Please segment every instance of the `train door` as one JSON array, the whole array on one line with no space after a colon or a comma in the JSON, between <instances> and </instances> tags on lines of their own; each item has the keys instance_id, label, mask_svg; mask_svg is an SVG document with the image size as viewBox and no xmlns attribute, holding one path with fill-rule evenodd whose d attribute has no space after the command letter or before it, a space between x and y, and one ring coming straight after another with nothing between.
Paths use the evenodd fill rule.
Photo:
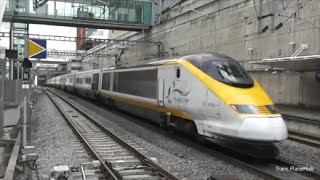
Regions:
<instances>
[{"instance_id":1,"label":"train door","mask_svg":"<svg viewBox=\"0 0 320 180\"><path fill-rule=\"evenodd\" d=\"M158 80L160 84L161 82L162 89L160 90L158 90L159 95L158 96L158 101L162 98L163 103L162 101L163 106L167 106L165 107L172 106L173 104L173 95L171 90L172 88L172 83L175 79L174 78L174 71L175 71L174 67L167 67L163 68L159 68L158 71ZM162 81L160 80L161 78L162 80Z\"/></svg>"},{"instance_id":2,"label":"train door","mask_svg":"<svg viewBox=\"0 0 320 180\"><path fill-rule=\"evenodd\" d=\"M188 107L190 99L189 100L189 95L191 91L191 82L188 82L188 76L186 72L182 70L184 70L184 69L180 67L176 67L174 72L175 80L173 83L173 87L172 91L174 96L174 101L177 107L182 110L186 110Z\"/></svg>"},{"instance_id":3,"label":"train door","mask_svg":"<svg viewBox=\"0 0 320 180\"><path fill-rule=\"evenodd\" d=\"M220 101L221 102L219 98L209 90L207 90L207 116L214 119L221 119L221 105Z\"/></svg>"},{"instance_id":4,"label":"train door","mask_svg":"<svg viewBox=\"0 0 320 180\"><path fill-rule=\"evenodd\" d=\"M93 73L93 76L91 90L97 91L99 86L99 73L95 73L94 75Z\"/></svg>"},{"instance_id":5,"label":"train door","mask_svg":"<svg viewBox=\"0 0 320 180\"><path fill-rule=\"evenodd\" d=\"M158 100L158 105L160 106L164 106L164 91L165 85L164 87L165 83L165 79L160 77L159 79L158 77L158 98L157 102Z\"/></svg>"}]
</instances>

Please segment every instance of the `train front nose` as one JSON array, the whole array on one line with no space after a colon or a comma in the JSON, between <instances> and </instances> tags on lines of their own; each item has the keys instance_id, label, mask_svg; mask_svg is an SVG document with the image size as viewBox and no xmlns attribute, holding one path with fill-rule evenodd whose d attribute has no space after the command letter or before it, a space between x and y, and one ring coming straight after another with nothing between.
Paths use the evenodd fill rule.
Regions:
<instances>
[{"instance_id":1,"label":"train front nose","mask_svg":"<svg viewBox=\"0 0 320 180\"><path fill-rule=\"evenodd\" d=\"M239 129L239 134L241 134L242 138L248 139L249 140L270 141L274 142L281 141L287 139L288 135L288 133L286 125L284 121L281 116L276 116L278 117L243 117L243 122L240 128Z\"/></svg>"}]
</instances>

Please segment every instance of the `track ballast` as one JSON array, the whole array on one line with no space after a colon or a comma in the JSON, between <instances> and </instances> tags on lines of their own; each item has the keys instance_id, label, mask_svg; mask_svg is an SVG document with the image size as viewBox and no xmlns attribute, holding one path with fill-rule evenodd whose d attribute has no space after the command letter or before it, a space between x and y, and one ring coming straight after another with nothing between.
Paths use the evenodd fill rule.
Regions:
<instances>
[{"instance_id":1,"label":"track ballast","mask_svg":"<svg viewBox=\"0 0 320 180\"><path fill-rule=\"evenodd\" d=\"M122 139L121 134L114 134L108 130L84 112L75 106L69 103L62 97L46 89L47 94L68 122L74 131L87 147L92 154L101 162L101 168L107 179L167 179L174 180L178 178L159 166L153 161L146 157L140 152L142 150L137 145L127 140ZM99 179L106 179L101 174L99 170L96 177Z\"/></svg>"}]
</instances>

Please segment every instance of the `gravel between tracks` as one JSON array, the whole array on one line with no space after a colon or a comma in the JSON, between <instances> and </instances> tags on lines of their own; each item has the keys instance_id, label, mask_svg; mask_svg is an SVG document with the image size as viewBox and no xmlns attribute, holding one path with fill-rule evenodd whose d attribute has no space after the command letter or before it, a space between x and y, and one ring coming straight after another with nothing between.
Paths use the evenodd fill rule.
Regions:
<instances>
[{"instance_id":1,"label":"gravel between tracks","mask_svg":"<svg viewBox=\"0 0 320 180\"><path fill-rule=\"evenodd\" d=\"M50 169L55 165L80 166L80 161L75 152L71 146L71 142L78 141L76 136L73 133L69 126L51 101L48 96L43 93L38 95L38 100L34 107L35 109L32 116L31 137L31 145L35 145L35 151L39 157L37 161L38 166L39 170L39 175L50 174Z\"/></svg>"},{"instance_id":2,"label":"gravel between tracks","mask_svg":"<svg viewBox=\"0 0 320 180\"><path fill-rule=\"evenodd\" d=\"M102 108L69 94L59 91L60 95L71 97L68 101L79 103L83 106L88 109L87 112L94 116L103 123L106 127L110 128L115 132L123 134L124 137L136 143L145 150L145 154L149 157L154 157L158 159L158 164L173 173L180 178L189 180L204 179L212 175L217 176L227 176L236 177L240 179L259 179L258 177L247 172L237 167L231 165L193 147L195 145L184 144L176 140L172 135L168 137L162 133L159 133L160 129L147 123L137 121L137 118L120 113L107 110L107 108Z\"/></svg>"},{"instance_id":3,"label":"gravel between tracks","mask_svg":"<svg viewBox=\"0 0 320 180\"><path fill-rule=\"evenodd\" d=\"M288 140L284 141L276 144L280 151L280 154L279 159L290 162L295 163L293 164L298 165L301 167L306 167L304 166L310 167L314 167L315 171L319 173L320 173L320 149L306 145L292 141Z\"/></svg>"}]
</instances>

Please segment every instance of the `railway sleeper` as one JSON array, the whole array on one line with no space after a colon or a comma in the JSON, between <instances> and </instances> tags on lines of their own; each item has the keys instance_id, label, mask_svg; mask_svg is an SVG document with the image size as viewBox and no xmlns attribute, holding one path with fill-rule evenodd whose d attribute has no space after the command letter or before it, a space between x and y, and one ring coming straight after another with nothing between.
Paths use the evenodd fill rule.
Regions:
<instances>
[{"instance_id":1,"label":"railway sleeper","mask_svg":"<svg viewBox=\"0 0 320 180\"><path fill-rule=\"evenodd\" d=\"M113 169L119 172L120 171L126 170L141 169L146 169L150 167L143 165L137 165L139 166L131 167L114 167Z\"/></svg>"},{"instance_id":2,"label":"railway sleeper","mask_svg":"<svg viewBox=\"0 0 320 180\"><path fill-rule=\"evenodd\" d=\"M107 161L122 160L136 159L136 157L134 156L117 156L115 157L104 157L103 159L107 160Z\"/></svg>"},{"instance_id":3,"label":"railway sleeper","mask_svg":"<svg viewBox=\"0 0 320 180\"><path fill-rule=\"evenodd\" d=\"M119 149L107 150L99 150L97 151L99 155L100 154L104 154L105 155L113 153L115 154L119 153L120 154L121 153L126 154L124 153L128 154L130 153L126 150L122 148L123 149Z\"/></svg>"},{"instance_id":4,"label":"railway sleeper","mask_svg":"<svg viewBox=\"0 0 320 180\"><path fill-rule=\"evenodd\" d=\"M105 139L100 139L102 138L98 139L86 138L86 139L92 143L94 143L99 144L97 143L102 144L109 144L114 143L114 141L110 141Z\"/></svg>"},{"instance_id":5,"label":"railway sleeper","mask_svg":"<svg viewBox=\"0 0 320 180\"><path fill-rule=\"evenodd\" d=\"M146 174L142 175L130 175L121 177L124 179L122 180L135 180L133 179L140 180L160 180L161 178L161 176L156 175L154 176Z\"/></svg>"},{"instance_id":6,"label":"railway sleeper","mask_svg":"<svg viewBox=\"0 0 320 180\"><path fill-rule=\"evenodd\" d=\"M128 159L126 160L115 160L109 161L107 162L113 166L111 167L135 167L143 164L142 163L140 160L136 159Z\"/></svg>"},{"instance_id":7,"label":"railway sleeper","mask_svg":"<svg viewBox=\"0 0 320 180\"><path fill-rule=\"evenodd\" d=\"M119 153L120 152L116 153L115 152L109 153L103 153L99 152L101 153L98 152L99 155L106 158L106 157L110 157L123 156L130 156L131 154L127 152L123 152Z\"/></svg>"},{"instance_id":8,"label":"railway sleeper","mask_svg":"<svg viewBox=\"0 0 320 180\"><path fill-rule=\"evenodd\" d=\"M152 170L148 169L131 169L127 170L124 170L118 171L121 176L136 175L141 175L146 174L151 175L155 175L155 174Z\"/></svg>"},{"instance_id":9,"label":"railway sleeper","mask_svg":"<svg viewBox=\"0 0 320 180\"><path fill-rule=\"evenodd\" d=\"M95 150L99 151L104 150L123 150L123 147L119 146L113 146L107 147L109 146L103 147L98 147L94 146Z\"/></svg>"},{"instance_id":10,"label":"railway sleeper","mask_svg":"<svg viewBox=\"0 0 320 180\"><path fill-rule=\"evenodd\" d=\"M99 138L108 140L112 140L113 139L109 137L104 134L99 134L95 135L87 133L83 135L88 138Z\"/></svg>"},{"instance_id":11,"label":"railway sleeper","mask_svg":"<svg viewBox=\"0 0 320 180\"><path fill-rule=\"evenodd\" d=\"M114 143L94 143L96 142L92 143L91 142L92 146L97 147L109 147L120 146L118 144Z\"/></svg>"}]
</instances>

